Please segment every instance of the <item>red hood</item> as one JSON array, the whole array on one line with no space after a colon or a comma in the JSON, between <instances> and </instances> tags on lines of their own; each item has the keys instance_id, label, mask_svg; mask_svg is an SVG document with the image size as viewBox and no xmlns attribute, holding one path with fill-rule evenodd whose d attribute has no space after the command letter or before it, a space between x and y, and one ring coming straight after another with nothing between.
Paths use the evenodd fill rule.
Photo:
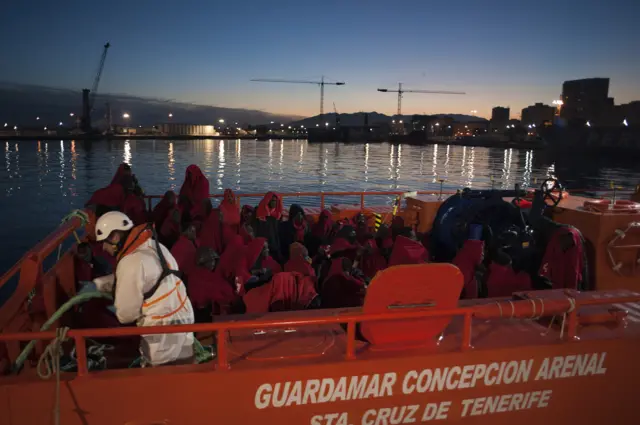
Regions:
<instances>
[{"instance_id":1,"label":"red hood","mask_svg":"<svg viewBox=\"0 0 640 425\"><path fill-rule=\"evenodd\" d=\"M268 192L260 202L257 208L256 217L261 220L265 220L269 216L274 217L277 221L282 217L283 207L282 200L280 195L274 192ZM271 209L268 205L273 197L277 199L275 208Z\"/></svg>"},{"instance_id":2,"label":"red hood","mask_svg":"<svg viewBox=\"0 0 640 425\"><path fill-rule=\"evenodd\" d=\"M222 219L224 224L231 225L240 225L240 214L236 200L235 195L231 189L225 189L224 193L224 197L222 201L219 206L219 209L222 213Z\"/></svg>"},{"instance_id":3,"label":"red hood","mask_svg":"<svg viewBox=\"0 0 640 425\"><path fill-rule=\"evenodd\" d=\"M482 263L484 247L484 242L479 240L466 240L454 259L452 263L459 268L464 277L464 284L463 289L465 298L469 299L478 298L478 290L475 275L476 267Z\"/></svg>"},{"instance_id":4,"label":"red hood","mask_svg":"<svg viewBox=\"0 0 640 425\"><path fill-rule=\"evenodd\" d=\"M180 190L180 197L186 197L190 200L192 208L201 205L202 201L209 196L209 183L206 177L197 165L191 165L187 167L185 180Z\"/></svg>"},{"instance_id":5,"label":"red hood","mask_svg":"<svg viewBox=\"0 0 640 425\"><path fill-rule=\"evenodd\" d=\"M313 280L298 273L290 273L284 272L274 276L271 282L249 291L243 297L247 313L267 313L272 304L279 301L283 303L286 310L298 310L306 308L317 295L315 289Z\"/></svg>"},{"instance_id":6,"label":"red hood","mask_svg":"<svg viewBox=\"0 0 640 425\"><path fill-rule=\"evenodd\" d=\"M403 236L398 236L394 243L392 252L389 261L389 267L397 265L414 264L420 264L426 262L429 258L429 254L428 252L421 243L412 240Z\"/></svg>"}]
</instances>

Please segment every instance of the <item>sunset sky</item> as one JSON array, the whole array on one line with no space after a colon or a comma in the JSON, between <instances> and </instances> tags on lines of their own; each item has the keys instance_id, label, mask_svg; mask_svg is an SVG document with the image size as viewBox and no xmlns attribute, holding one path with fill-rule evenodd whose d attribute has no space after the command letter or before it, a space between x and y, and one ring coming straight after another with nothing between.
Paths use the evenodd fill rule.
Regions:
<instances>
[{"instance_id":1,"label":"sunset sky","mask_svg":"<svg viewBox=\"0 0 640 425\"><path fill-rule=\"evenodd\" d=\"M99 91L166 98L196 103L309 116L319 112L319 87L311 85L252 83L251 78L318 79L323 75L331 81L346 81L345 87L327 86L324 110L332 110L334 101L339 112L374 111L390 114L396 113L396 94L376 92L377 87L394 88L400 80L406 88L465 91L465 96L405 94L402 113L468 113L477 109L478 115L488 117L492 106L510 106L517 117L521 108L539 101L549 103L559 96L563 80L591 77L611 77L611 94L618 104L640 99L640 1L595 1L539 0L535 2L487 0L413 1L344 0L340 1L179 1L115 0L106 2L73 0L61 2L23 0L3 4L0 43L3 59L0 75L2 81L78 89L91 86L104 42L112 42Z\"/></svg>"}]
</instances>

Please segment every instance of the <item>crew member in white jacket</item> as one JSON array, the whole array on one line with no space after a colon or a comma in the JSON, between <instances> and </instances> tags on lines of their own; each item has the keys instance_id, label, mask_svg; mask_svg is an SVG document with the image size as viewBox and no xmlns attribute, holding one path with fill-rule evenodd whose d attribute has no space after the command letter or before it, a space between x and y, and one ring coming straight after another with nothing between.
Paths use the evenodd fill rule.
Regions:
<instances>
[{"instance_id":1,"label":"crew member in white jacket","mask_svg":"<svg viewBox=\"0 0 640 425\"><path fill-rule=\"evenodd\" d=\"M122 323L136 322L137 326L152 326L194 323L194 315L192 306L187 296L186 288L180 277L177 263L169 250L154 239L152 229L146 225L134 227L129 217L120 212L108 212L98 219L96 225L96 239L103 243L104 250L117 257L117 264L114 276L96 279L95 283L99 290L107 292L112 291L115 284L114 304L118 320ZM194 358L193 347L194 337L192 332L167 334L143 335L140 349L144 364L149 364L155 366L167 364L181 364L192 363Z\"/></svg>"}]
</instances>

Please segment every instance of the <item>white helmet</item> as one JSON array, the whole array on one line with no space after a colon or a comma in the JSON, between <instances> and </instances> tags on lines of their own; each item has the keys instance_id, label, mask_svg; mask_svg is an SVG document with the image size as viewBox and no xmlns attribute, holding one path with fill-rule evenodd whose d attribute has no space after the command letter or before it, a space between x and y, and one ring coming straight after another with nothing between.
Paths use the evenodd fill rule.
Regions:
<instances>
[{"instance_id":1,"label":"white helmet","mask_svg":"<svg viewBox=\"0 0 640 425\"><path fill-rule=\"evenodd\" d=\"M118 211L113 211L105 213L97 221L95 229L97 241L103 241L108 238L111 233L116 230L123 231L129 230L133 228L133 223L129 217L123 213Z\"/></svg>"}]
</instances>

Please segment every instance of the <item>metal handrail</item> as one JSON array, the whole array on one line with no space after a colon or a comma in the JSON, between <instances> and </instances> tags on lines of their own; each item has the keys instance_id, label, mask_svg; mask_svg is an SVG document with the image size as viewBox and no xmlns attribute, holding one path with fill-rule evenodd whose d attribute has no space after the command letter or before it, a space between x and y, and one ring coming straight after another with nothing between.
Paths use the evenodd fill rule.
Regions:
<instances>
[{"instance_id":1,"label":"metal handrail","mask_svg":"<svg viewBox=\"0 0 640 425\"><path fill-rule=\"evenodd\" d=\"M86 338L120 337L187 332L217 332L217 358L213 365L219 370L224 371L230 369L226 332L237 330L254 330L268 328L302 327L318 325L347 324L347 335L345 360L356 360L356 324L364 322L386 321L463 316L464 320L460 350L464 351L471 349L471 330L473 317L477 315L483 319L493 318L498 319L505 317L501 312L507 308L501 308L499 314L488 313L486 309L490 305L483 305L436 310L430 309L376 313L351 313L318 317L306 317L291 319L264 319L183 325L86 329L70 330L66 335L75 341L78 366L77 375L83 376L88 374L86 347ZM564 314L568 314L567 333L568 340L576 340L578 327L578 309L583 306L622 304L640 301L640 295L605 298L583 299L565 298L574 301L563 304L561 308L545 308L544 317ZM0 335L0 342L39 340L52 340L57 336L55 331L40 332L4 333ZM509 301L512 311L524 310L531 307L532 299ZM530 318L540 318L534 314Z\"/></svg>"}]
</instances>

